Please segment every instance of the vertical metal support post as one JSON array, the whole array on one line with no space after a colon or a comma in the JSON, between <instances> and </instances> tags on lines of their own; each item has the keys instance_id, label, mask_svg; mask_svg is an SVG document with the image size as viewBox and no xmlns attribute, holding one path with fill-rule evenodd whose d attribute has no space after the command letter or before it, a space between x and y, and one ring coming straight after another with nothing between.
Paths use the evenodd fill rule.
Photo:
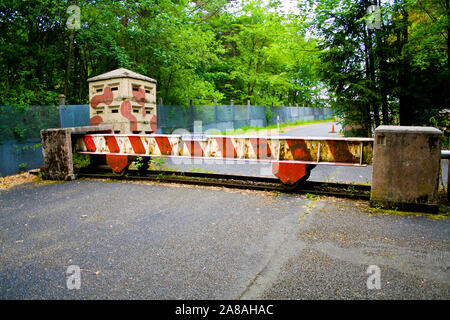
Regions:
<instances>
[{"instance_id":1,"label":"vertical metal support post","mask_svg":"<svg viewBox=\"0 0 450 320\"><path fill-rule=\"evenodd\" d=\"M248 126L251 126L250 110L250 99L248 99L247 102L247 121L246 121Z\"/></svg>"},{"instance_id":2,"label":"vertical metal support post","mask_svg":"<svg viewBox=\"0 0 450 320\"><path fill-rule=\"evenodd\" d=\"M192 124L192 128L191 132L195 131L194 130L194 125L195 117L193 104L193 100L191 98L190 103L190 121L191 119L190 123Z\"/></svg>"},{"instance_id":3,"label":"vertical metal support post","mask_svg":"<svg viewBox=\"0 0 450 320\"><path fill-rule=\"evenodd\" d=\"M214 118L217 126L218 118L218 112L217 101L218 100L214 99Z\"/></svg>"},{"instance_id":4,"label":"vertical metal support post","mask_svg":"<svg viewBox=\"0 0 450 320\"><path fill-rule=\"evenodd\" d=\"M235 129L235 117L234 104L234 100L230 100L231 110L231 120L233 124L233 129Z\"/></svg>"},{"instance_id":5,"label":"vertical metal support post","mask_svg":"<svg viewBox=\"0 0 450 320\"><path fill-rule=\"evenodd\" d=\"M319 163L320 159L320 154L321 144L319 141L318 146L317 157L316 162Z\"/></svg>"},{"instance_id":6,"label":"vertical metal support post","mask_svg":"<svg viewBox=\"0 0 450 320\"><path fill-rule=\"evenodd\" d=\"M279 161L280 159L280 150L281 152L280 148L281 146L280 139L278 139L278 147L277 156L276 160Z\"/></svg>"},{"instance_id":7,"label":"vertical metal support post","mask_svg":"<svg viewBox=\"0 0 450 320\"><path fill-rule=\"evenodd\" d=\"M360 165L362 165L363 159L363 149L364 145L362 141L361 143L360 150Z\"/></svg>"}]
</instances>

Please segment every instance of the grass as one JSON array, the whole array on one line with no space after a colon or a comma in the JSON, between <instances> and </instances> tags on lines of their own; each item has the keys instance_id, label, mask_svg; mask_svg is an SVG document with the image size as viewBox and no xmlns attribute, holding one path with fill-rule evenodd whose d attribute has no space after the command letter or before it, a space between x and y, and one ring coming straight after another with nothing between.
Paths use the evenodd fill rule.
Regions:
<instances>
[{"instance_id":1,"label":"grass","mask_svg":"<svg viewBox=\"0 0 450 320\"><path fill-rule=\"evenodd\" d=\"M375 208L371 208L370 207L368 216L383 215L387 215L410 216L425 216L431 219L438 220L442 219L443 220L447 219L449 216L449 210L448 206L441 206L440 204L439 208L439 212L437 213L427 213L415 212L395 210L391 209Z\"/></svg>"},{"instance_id":2,"label":"grass","mask_svg":"<svg viewBox=\"0 0 450 320\"><path fill-rule=\"evenodd\" d=\"M206 169L194 168L190 168L189 171L192 172L207 173L215 173L214 171Z\"/></svg>"},{"instance_id":3,"label":"grass","mask_svg":"<svg viewBox=\"0 0 450 320\"><path fill-rule=\"evenodd\" d=\"M73 163L73 167L76 169L87 168L90 164L90 156L81 154L73 153L72 155Z\"/></svg>"},{"instance_id":4,"label":"grass","mask_svg":"<svg viewBox=\"0 0 450 320\"><path fill-rule=\"evenodd\" d=\"M43 172L39 172L36 176L35 175L32 182L35 184L40 185L46 185L50 184L63 183L67 181L59 180L47 180L43 178L42 173Z\"/></svg>"},{"instance_id":5,"label":"grass","mask_svg":"<svg viewBox=\"0 0 450 320\"><path fill-rule=\"evenodd\" d=\"M438 204L439 208L438 213L428 213L409 211L403 211L396 208L384 208L384 206L379 204L372 207L368 207L368 216L385 215L411 216L425 216L431 219L438 220L444 220L450 217L450 208L447 203L442 201Z\"/></svg>"},{"instance_id":6,"label":"grass","mask_svg":"<svg viewBox=\"0 0 450 320\"><path fill-rule=\"evenodd\" d=\"M307 215L315 208L317 202L320 201L320 196L308 193L305 195L307 199L312 200L307 205L306 209L301 215L298 220L298 224L299 222L300 224L305 217Z\"/></svg>"}]
</instances>

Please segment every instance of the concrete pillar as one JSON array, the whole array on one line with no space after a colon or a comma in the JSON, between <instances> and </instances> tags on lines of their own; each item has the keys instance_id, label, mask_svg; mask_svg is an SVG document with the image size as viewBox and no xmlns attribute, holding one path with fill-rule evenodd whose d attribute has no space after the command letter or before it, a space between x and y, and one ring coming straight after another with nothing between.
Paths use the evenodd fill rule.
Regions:
<instances>
[{"instance_id":1,"label":"concrete pillar","mask_svg":"<svg viewBox=\"0 0 450 320\"><path fill-rule=\"evenodd\" d=\"M381 205L386 208L397 208L401 210L436 212L438 208L437 204L440 163L440 148L442 132L436 128L428 127L393 126L379 126L375 131L372 184L371 195L371 205Z\"/></svg>"},{"instance_id":2,"label":"concrete pillar","mask_svg":"<svg viewBox=\"0 0 450 320\"><path fill-rule=\"evenodd\" d=\"M62 128L64 129L47 129L40 132L42 148L43 160L44 164L41 170L42 176L44 179L53 180L72 180L75 178L73 170L71 134L70 130Z\"/></svg>"},{"instance_id":3,"label":"concrete pillar","mask_svg":"<svg viewBox=\"0 0 450 320\"><path fill-rule=\"evenodd\" d=\"M40 131L44 166L41 170L43 178L50 180L72 180L75 178L73 169L72 148L72 142L71 135L74 133L111 133L114 127L110 125L102 125L100 126L91 126L66 128L46 129Z\"/></svg>"}]
</instances>

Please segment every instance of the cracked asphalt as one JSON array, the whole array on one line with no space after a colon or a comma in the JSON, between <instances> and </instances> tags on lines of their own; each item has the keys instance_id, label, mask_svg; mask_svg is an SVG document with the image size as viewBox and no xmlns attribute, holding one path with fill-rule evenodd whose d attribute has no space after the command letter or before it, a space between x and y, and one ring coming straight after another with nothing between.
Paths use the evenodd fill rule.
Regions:
<instances>
[{"instance_id":1,"label":"cracked asphalt","mask_svg":"<svg viewBox=\"0 0 450 320\"><path fill-rule=\"evenodd\" d=\"M140 183L79 180L70 182L40 185L25 184L0 192L0 299L439 299L448 300L450 284L449 269L449 223L447 219L435 219L425 215L395 215L369 211L366 202L323 197L315 197L206 187ZM80 290L68 290L66 270L71 264L81 268ZM366 271L371 264L380 268L380 289L368 289Z\"/></svg>"}]
</instances>

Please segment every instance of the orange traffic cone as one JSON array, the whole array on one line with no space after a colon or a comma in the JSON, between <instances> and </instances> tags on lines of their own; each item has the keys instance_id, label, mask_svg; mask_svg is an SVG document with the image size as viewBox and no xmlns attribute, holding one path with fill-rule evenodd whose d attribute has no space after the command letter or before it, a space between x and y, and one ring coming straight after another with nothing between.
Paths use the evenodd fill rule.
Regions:
<instances>
[{"instance_id":1,"label":"orange traffic cone","mask_svg":"<svg viewBox=\"0 0 450 320\"><path fill-rule=\"evenodd\" d=\"M335 133L334 123L333 122L331 132L329 133Z\"/></svg>"}]
</instances>

